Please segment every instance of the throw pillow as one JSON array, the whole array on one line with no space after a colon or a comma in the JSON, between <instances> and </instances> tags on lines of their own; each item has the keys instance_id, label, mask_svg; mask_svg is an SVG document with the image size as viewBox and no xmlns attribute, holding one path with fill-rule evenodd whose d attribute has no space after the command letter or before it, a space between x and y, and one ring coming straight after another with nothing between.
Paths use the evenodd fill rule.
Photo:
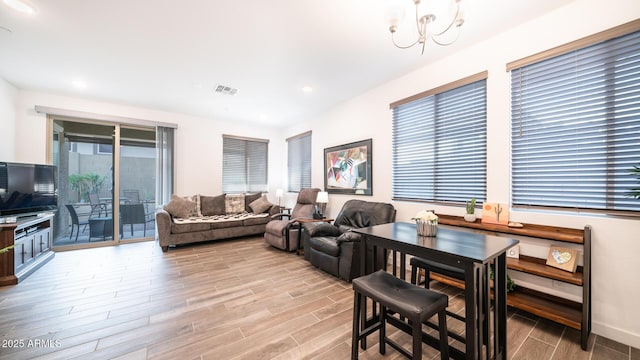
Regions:
<instances>
[{"instance_id":1,"label":"throw pillow","mask_svg":"<svg viewBox=\"0 0 640 360\"><path fill-rule=\"evenodd\" d=\"M245 194L245 211L250 212L252 212L252 210L250 206L251 203L260 198L261 198L262 194L260 191L259 193L251 194Z\"/></svg>"},{"instance_id":2,"label":"throw pillow","mask_svg":"<svg viewBox=\"0 0 640 360\"><path fill-rule=\"evenodd\" d=\"M217 196L200 196L200 200L201 210L203 216L225 215L225 194Z\"/></svg>"},{"instance_id":3,"label":"throw pillow","mask_svg":"<svg viewBox=\"0 0 640 360\"><path fill-rule=\"evenodd\" d=\"M226 214L236 214L245 212L245 194L227 194L225 197L225 210Z\"/></svg>"},{"instance_id":4,"label":"throw pillow","mask_svg":"<svg viewBox=\"0 0 640 360\"><path fill-rule=\"evenodd\" d=\"M270 209L273 205L274 204L270 203L265 195L254 201L249 204L249 206L251 209L253 213L261 213L265 212Z\"/></svg>"},{"instance_id":5,"label":"throw pillow","mask_svg":"<svg viewBox=\"0 0 640 360\"><path fill-rule=\"evenodd\" d=\"M196 204L196 214L192 216L202 216L201 209L200 199L200 195L198 194L190 196L185 196L182 198L195 202Z\"/></svg>"},{"instance_id":6,"label":"throw pillow","mask_svg":"<svg viewBox=\"0 0 640 360\"><path fill-rule=\"evenodd\" d=\"M166 205L164 209L168 212L174 217L179 218L186 218L197 215L196 202L192 201L176 195L172 195L170 202Z\"/></svg>"}]
</instances>

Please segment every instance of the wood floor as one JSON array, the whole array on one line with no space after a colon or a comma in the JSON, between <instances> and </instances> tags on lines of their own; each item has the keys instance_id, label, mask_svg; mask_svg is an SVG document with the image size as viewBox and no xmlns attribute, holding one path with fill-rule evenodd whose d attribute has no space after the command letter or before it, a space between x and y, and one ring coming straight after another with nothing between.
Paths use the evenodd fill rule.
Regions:
<instances>
[{"instance_id":1,"label":"wood floor","mask_svg":"<svg viewBox=\"0 0 640 360\"><path fill-rule=\"evenodd\" d=\"M350 355L352 306L353 297L350 285L314 268L300 256L267 247L260 237L182 247L162 253L156 242L146 242L110 247L57 253L53 260L17 286L0 288L0 359L299 359L348 359ZM592 334L588 352L580 349L578 332L522 312L510 311L508 323L508 350L511 358L520 359L640 359L640 351ZM360 355L360 359L402 359L399 354L389 347L385 356L378 354L373 335L368 350ZM450 294L451 309L464 311L458 289L439 287ZM409 347L410 339L407 335L389 331L394 337ZM424 345L424 359L439 358L436 351ZM451 329L463 331L462 324L453 320L448 323Z\"/></svg>"}]
</instances>

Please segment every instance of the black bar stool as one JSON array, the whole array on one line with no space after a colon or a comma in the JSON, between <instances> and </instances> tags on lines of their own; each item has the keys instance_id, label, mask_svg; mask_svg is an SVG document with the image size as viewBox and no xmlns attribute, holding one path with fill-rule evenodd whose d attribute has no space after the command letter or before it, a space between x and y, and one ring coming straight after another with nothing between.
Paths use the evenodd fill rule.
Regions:
<instances>
[{"instance_id":1,"label":"black bar stool","mask_svg":"<svg viewBox=\"0 0 640 360\"><path fill-rule=\"evenodd\" d=\"M429 289L430 287L430 273L434 272L456 279L465 281L464 270L459 268L417 257L412 257L410 261L411 269L411 283L419 286L421 281L418 270L422 268L425 272L424 288ZM447 310L446 314L458 320L465 322L466 318L465 317ZM466 338L454 333L449 333L449 336L463 343L466 343ZM488 309L485 309L485 305L481 305L484 310L487 314L482 316L484 327L488 326L487 319L488 313ZM483 343L486 345L488 341L488 327L484 334ZM437 327L433 324L429 322L425 324L435 329ZM481 301L483 303L489 300L483 298Z\"/></svg>"},{"instance_id":2,"label":"black bar stool","mask_svg":"<svg viewBox=\"0 0 640 360\"><path fill-rule=\"evenodd\" d=\"M443 294L408 283L382 270L352 280L354 292L354 308L352 342L352 359L358 359L358 345L359 341L379 329L379 353L385 354L385 345L388 344L409 358L422 359L422 323L437 313L438 315L441 359L448 359L448 341L446 319L446 308L448 304L448 297ZM409 353L397 343L386 336L385 326L388 318L392 316L387 309L407 318L411 325L413 341L413 352ZM377 320L364 329L360 329L361 304L369 297L374 303L379 303L381 307Z\"/></svg>"},{"instance_id":3,"label":"black bar stool","mask_svg":"<svg viewBox=\"0 0 640 360\"><path fill-rule=\"evenodd\" d=\"M434 272L456 279L464 281L464 270L459 268L454 267L417 257L412 257L410 261L411 271L411 283L413 284L420 285L421 280L417 269L423 269L425 273L424 287L429 290L430 286L430 273ZM466 317L447 311L448 315L464 322Z\"/></svg>"}]
</instances>

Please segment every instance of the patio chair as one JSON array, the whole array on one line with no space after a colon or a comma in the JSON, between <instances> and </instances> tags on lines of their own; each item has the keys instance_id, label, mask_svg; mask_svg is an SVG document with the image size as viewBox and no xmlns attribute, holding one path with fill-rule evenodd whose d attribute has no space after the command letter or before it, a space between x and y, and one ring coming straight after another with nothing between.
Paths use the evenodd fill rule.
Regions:
<instances>
[{"instance_id":1,"label":"patio chair","mask_svg":"<svg viewBox=\"0 0 640 360\"><path fill-rule=\"evenodd\" d=\"M72 223L71 226L71 233L69 237L69 239L71 239L73 235L73 230L75 225L76 229L76 234L75 241L77 242L78 237L80 230L79 228L82 224L84 227L82 231L83 233L86 229L86 226L90 223L87 221L79 221L79 218L75 209L72 205L68 204L64 205L67 209L71 218Z\"/></svg>"}]
</instances>

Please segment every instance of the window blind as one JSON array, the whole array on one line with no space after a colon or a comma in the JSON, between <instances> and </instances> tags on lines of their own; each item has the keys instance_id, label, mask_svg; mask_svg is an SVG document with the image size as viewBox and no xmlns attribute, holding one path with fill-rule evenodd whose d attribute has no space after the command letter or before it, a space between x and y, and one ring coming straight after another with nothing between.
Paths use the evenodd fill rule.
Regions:
<instances>
[{"instance_id":1,"label":"window blind","mask_svg":"<svg viewBox=\"0 0 640 360\"><path fill-rule=\"evenodd\" d=\"M393 126L392 124L393 194L394 200L408 200L463 203L474 197L480 202L484 202L486 195L486 76L485 78L442 92L400 104L392 108Z\"/></svg>"},{"instance_id":2,"label":"window blind","mask_svg":"<svg viewBox=\"0 0 640 360\"><path fill-rule=\"evenodd\" d=\"M226 193L234 193L268 191L267 182L268 142L267 140L241 138L223 135L223 191Z\"/></svg>"},{"instance_id":3,"label":"window blind","mask_svg":"<svg viewBox=\"0 0 640 360\"><path fill-rule=\"evenodd\" d=\"M640 32L635 32L511 70L512 172L512 206L522 206L608 210L640 210L640 202L624 195L638 184L629 171L640 162Z\"/></svg>"},{"instance_id":4,"label":"window blind","mask_svg":"<svg viewBox=\"0 0 640 360\"><path fill-rule=\"evenodd\" d=\"M311 188L311 137L312 133L310 131L287 139L288 155L288 192L299 192L302 188Z\"/></svg>"}]
</instances>

